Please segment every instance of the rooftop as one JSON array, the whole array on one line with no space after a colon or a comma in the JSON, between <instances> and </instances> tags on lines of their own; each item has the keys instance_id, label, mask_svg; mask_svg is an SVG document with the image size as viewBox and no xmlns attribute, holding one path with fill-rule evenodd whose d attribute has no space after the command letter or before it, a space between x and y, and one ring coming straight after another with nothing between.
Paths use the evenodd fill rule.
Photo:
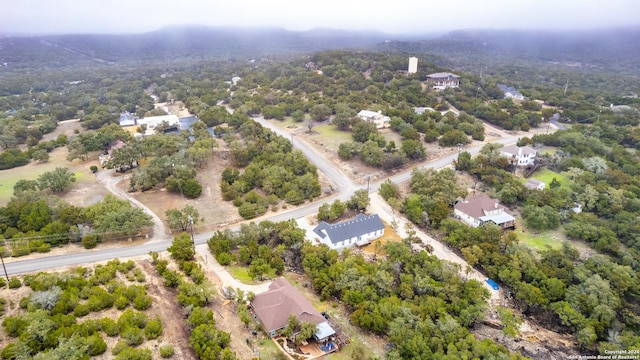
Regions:
<instances>
[{"instance_id":1,"label":"rooftop","mask_svg":"<svg viewBox=\"0 0 640 360\"><path fill-rule=\"evenodd\" d=\"M534 178L530 178L525 184L525 188L526 187L529 189L537 189L542 183L542 185L546 184L542 181Z\"/></svg>"},{"instance_id":2,"label":"rooftop","mask_svg":"<svg viewBox=\"0 0 640 360\"><path fill-rule=\"evenodd\" d=\"M445 72L437 72L439 73L434 73L427 75L427 78L459 78L459 76L451 73Z\"/></svg>"},{"instance_id":3,"label":"rooftop","mask_svg":"<svg viewBox=\"0 0 640 360\"><path fill-rule=\"evenodd\" d=\"M384 225L378 215L376 214L369 216L362 214L358 214L356 218L335 224L330 224L323 221L314 229L315 233L323 239L327 235L333 244L378 230L384 229Z\"/></svg>"},{"instance_id":4,"label":"rooftop","mask_svg":"<svg viewBox=\"0 0 640 360\"><path fill-rule=\"evenodd\" d=\"M289 315L295 315L301 323L302 321L318 325L327 321L300 292L284 278L281 277L274 280L266 292L256 295L252 303L253 308L256 314L268 332L280 329L287 325ZM318 332L324 337L332 335L331 330L327 329L328 323L327 326L320 326Z\"/></svg>"},{"instance_id":5,"label":"rooftop","mask_svg":"<svg viewBox=\"0 0 640 360\"><path fill-rule=\"evenodd\" d=\"M528 146L519 147L515 145L510 145L512 146L506 146L500 149L501 152L510 154L515 155L523 155L534 154L538 151Z\"/></svg>"},{"instance_id":6,"label":"rooftop","mask_svg":"<svg viewBox=\"0 0 640 360\"><path fill-rule=\"evenodd\" d=\"M459 210L465 213L474 218L479 219L487 215L487 212L496 210L497 209L501 209L504 211L505 207L499 204L499 201L491 198L485 194L481 194L466 199L455 204L454 208Z\"/></svg>"}]
</instances>

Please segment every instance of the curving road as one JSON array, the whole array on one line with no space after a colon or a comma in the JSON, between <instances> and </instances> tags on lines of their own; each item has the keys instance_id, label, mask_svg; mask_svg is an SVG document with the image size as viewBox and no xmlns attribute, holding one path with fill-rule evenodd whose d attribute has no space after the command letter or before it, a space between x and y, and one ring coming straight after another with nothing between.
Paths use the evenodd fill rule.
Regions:
<instances>
[{"instance_id":1,"label":"curving road","mask_svg":"<svg viewBox=\"0 0 640 360\"><path fill-rule=\"evenodd\" d=\"M154 224L154 235L150 241L142 245L119 248L96 250L79 253L51 256L44 258L14 261L8 264L7 271L9 275L26 273L64 266L79 265L118 258L124 258L143 255L151 251L165 251L171 244L172 239L160 218L143 204L116 186L123 177L113 177L113 170L98 172L97 178L109 191L120 198L128 200L152 216ZM318 153L302 139L292 137L286 132L260 117L254 117L256 121L283 137L292 139L294 148L301 150L318 169L333 185L336 194L297 208L265 218L272 221L280 221L301 218L316 212L321 204L335 199L348 200L356 190L367 188L353 181L331 162ZM205 260L207 267L214 271L224 286L249 290L257 293L266 290L265 284L255 285L244 285L229 275L224 268L218 265L208 252L206 242L214 233L208 232L194 235L198 254ZM378 212L384 215L385 220L398 219L406 221L403 217L395 213L387 203L378 199L371 203ZM439 169L450 164L457 157L456 153L424 163L418 167ZM464 272L466 263L450 251L441 248L437 255L460 264ZM410 180L412 169L408 169L390 178L393 183L401 183ZM507 145L516 143L519 137L510 135L495 142ZM436 241L420 231L419 235L424 242L433 245ZM374 194L385 179L370 184L370 192ZM480 151L482 145L464 148L474 156ZM470 277L481 279L481 274L473 272Z\"/></svg>"}]
</instances>

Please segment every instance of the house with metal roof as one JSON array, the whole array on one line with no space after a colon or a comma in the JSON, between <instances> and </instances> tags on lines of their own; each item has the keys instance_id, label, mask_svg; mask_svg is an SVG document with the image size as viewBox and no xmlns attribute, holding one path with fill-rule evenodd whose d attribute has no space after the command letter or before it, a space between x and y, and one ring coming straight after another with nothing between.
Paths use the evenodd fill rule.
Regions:
<instances>
[{"instance_id":1,"label":"house with metal roof","mask_svg":"<svg viewBox=\"0 0 640 360\"><path fill-rule=\"evenodd\" d=\"M504 206L500 204L498 200L493 199L483 193L458 202L454 206L454 216L462 220L470 226L477 227L488 222L492 222L505 229L515 227L515 218L506 212Z\"/></svg>"},{"instance_id":2,"label":"house with metal roof","mask_svg":"<svg viewBox=\"0 0 640 360\"><path fill-rule=\"evenodd\" d=\"M294 286L285 279L281 277L274 280L270 285L267 291L256 295L251 302L251 306L257 319L266 332L272 337L278 335L278 331L286 327L288 323L288 319L290 315L295 315L299 322L305 322L315 324L317 330L313 337L317 342L323 342L335 334L335 331L328 322L326 318L317 311L313 306Z\"/></svg>"},{"instance_id":3,"label":"house with metal roof","mask_svg":"<svg viewBox=\"0 0 640 360\"><path fill-rule=\"evenodd\" d=\"M335 224L330 224L323 221L313 230L315 234L319 236L321 242L333 249L339 250L357 245L362 246L369 244L374 240L383 236L384 232L384 225L377 214L368 216L363 214L358 214L355 218Z\"/></svg>"},{"instance_id":4,"label":"house with metal roof","mask_svg":"<svg viewBox=\"0 0 640 360\"><path fill-rule=\"evenodd\" d=\"M460 81L460 76L451 73L445 72L440 72L438 73L434 73L427 75L426 81L432 84L432 89L438 89L442 90L450 87L452 88L459 87Z\"/></svg>"}]
</instances>

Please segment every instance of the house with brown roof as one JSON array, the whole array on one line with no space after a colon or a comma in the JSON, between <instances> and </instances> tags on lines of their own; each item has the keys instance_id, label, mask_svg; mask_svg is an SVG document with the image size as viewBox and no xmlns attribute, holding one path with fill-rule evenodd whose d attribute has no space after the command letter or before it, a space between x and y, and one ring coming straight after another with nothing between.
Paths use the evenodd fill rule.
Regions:
<instances>
[{"instance_id":1,"label":"house with brown roof","mask_svg":"<svg viewBox=\"0 0 640 360\"><path fill-rule=\"evenodd\" d=\"M305 322L315 324L317 331L314 335L315 340L319 342L323 342L335 334L335 332L328 322L298 290L284 278L280 277L273 281L266 292L255 295L251 305L256 317L266 332L272 337L276 336L278 331L286 327L288 323L288 319L290 315L295 315L299 322Z\"/></svg>"},{"instance_id":2,"label":"house with brown roof","mask_svg":"<svg viewBox=\"0 0 640 360\"><path fill-rule=\"evenodd\" d=\"M477 227L488 222L492 222L505 229L510 228L515 228L515 218L505 211L506 208L500 204L498 200L493 199L483 193L476 196L470 197L458 202L454 206L454 216L462 220L470 226Z\"/></svg>"},{"instance_id":3,"label":"house with brown roof","mask_svg":"<svg viewBox=\"0 0 640 360\"><path fill-rule=\"evenodd\" d=\"M535 164L535 159L537 155L537 150L528 146L519 147L514 145L506 146L500 149L501 155L507 157L511 165L518 166L529 166Z\"/></svg>"}]
</instances>

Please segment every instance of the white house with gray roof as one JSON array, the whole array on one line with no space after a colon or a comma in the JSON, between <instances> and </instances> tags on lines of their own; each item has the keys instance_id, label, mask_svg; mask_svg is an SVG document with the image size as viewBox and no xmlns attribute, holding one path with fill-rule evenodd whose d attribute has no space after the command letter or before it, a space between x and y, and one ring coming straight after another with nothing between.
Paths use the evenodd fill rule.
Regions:
<instances>
[{"instance_id":1,"label":"white house with gray roof","mask_svg":"<svg viewBox=\"0 0 640 360\"><path fill-rule=\"evenodd\" d=\"M514 145L506 146L500 149L501 155L507 157L511 165L520 166L529 166L534 164L537 153L535 149L528 146L519 147Z\"/></svg>"},{"instance_id":2,"label":"white house with gray roof","mask_svg":"<svg viewBox=\"0 0 640 360\"><path fill-rule=\"evenodd\" d=\"M319 236L321 242L333 249L339 250L357 245L362 246L369 244L374 240L383 236L384 232L384 225L377 214L368 216L363 214L358 214L355 218L335 224L330 224L323 221L317 226L313 230L316 235Z\"/></svg>"}]
</instances>

